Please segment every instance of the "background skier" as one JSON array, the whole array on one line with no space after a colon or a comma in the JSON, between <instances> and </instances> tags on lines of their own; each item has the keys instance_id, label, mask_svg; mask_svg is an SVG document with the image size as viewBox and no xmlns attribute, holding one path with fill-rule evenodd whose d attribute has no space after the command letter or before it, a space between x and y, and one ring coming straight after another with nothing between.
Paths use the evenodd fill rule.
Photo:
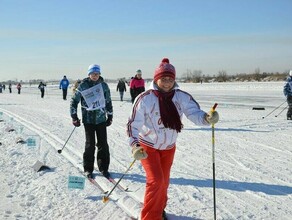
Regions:
<instances>
[{"instance_id":1,"label":"background skier","mask_svg":"<svg viewBox=\"0 0 292 220\"><path fill-rule=\"evenodd\" d=\"M38 87L39 90L40 88L41 94L41 98L44 98L44 96L46 84L45 84L41 81Z\"/></svg>"},{"instance_id":2,"label":"background skier","mask_svg":"<svg viewBox=\"0 0 292 220\"><path fill-rule=\"evenodd\" d=\"M63 78L60 82L59 89L62 89L63 95L63 100L66 100L68 87L69 87L69 81L66 77L65 74Z\"/></svg>"},{"instance_id":3,"label":"background skier","mask_svg":"<svg viewBox=\"0 0 292 220\"><path fill-rule=\"evenodd\" d=\"M119 91L120 97L120 101L123 101L123 96L125 91L126 93L126 83L121 79L120 79L117 85L117 91Z\"/></svg>"},{"instance_id":4,"label":"background skier","mask_svg":"<svg viewBox=\"0 0 292 220\"><path fill-rule=\"evenodd\" d=\"M17 87L18 93L19 95L21 93L21 89L22 87L20 83L18 83L16 89Z\"/></svg>"},{"instance_id":5,"label":"background skier","mask_svg":"<svg viewBox=\"0 0 292 220\"><path fill-rule=\"evenodd\" d=\"M9 83L9 88L8 86L9 90L9 93L12 93L12 85L13 84Z\"/></svg>"},{"instance_id":6,"label":"background skier","mask_svg":"<svg viewBox=\"0 0 292 220\"><path fill-rule=\"evenodd\" d=\"M138 69L135 76L130 82L130 88L131 100L133 104L135 99L140 93L141 93L145 91L145 82L143 78L142 80L142 71L139 69Z\"/></svg>"},{"instance_id":7,"label":"background skier","mask_svg":"<svg viewBox=\"0 0 292 220\"><path fill-rule=\"evenodd\" d=\"M283 89L284 94L286 97L288 105L287 118L287 120L292 120L292 70L290 70L289 75Z\"/></svg>"}]
</instances>

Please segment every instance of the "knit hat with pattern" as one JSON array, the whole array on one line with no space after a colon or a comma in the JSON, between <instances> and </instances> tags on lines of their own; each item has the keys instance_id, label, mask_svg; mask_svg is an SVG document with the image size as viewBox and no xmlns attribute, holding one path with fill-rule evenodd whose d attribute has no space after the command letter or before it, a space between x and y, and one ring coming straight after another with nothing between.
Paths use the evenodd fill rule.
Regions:
<instances>
[{"instance_id":1,"label":"knit hat with pattern","mask_svg":"<svg viewBox=\"0 0 292 220\"><path fill-rule=\"evenodd\" d=\"M154 75L154 82L155 82L159 79L163 77L169 77L175 80L176 74L175 67L169 63L169 59L167 58L163 58L160 64L156 69Z\"/></svg>"}]
</instances>

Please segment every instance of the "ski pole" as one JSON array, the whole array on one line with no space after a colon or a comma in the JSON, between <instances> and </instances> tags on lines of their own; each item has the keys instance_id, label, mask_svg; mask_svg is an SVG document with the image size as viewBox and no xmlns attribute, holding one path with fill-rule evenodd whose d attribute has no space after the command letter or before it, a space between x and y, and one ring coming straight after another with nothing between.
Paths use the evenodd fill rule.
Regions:
<instances>
[{"instance_id":1,"label":"ski pole","mask_svg":"<svg viewBox=\"0 0 292 220\"><path fill-rule=\"evenodd\" d=\"M103 203L105 203L109 201L109 197L114 190L118 185L121 180L122 180L126 173L130 170L134 163L135 163L136 159L134 159L128 168L123 174L117 182L113 187L109 193L105 196L103 196Z\"/></svg>"},{"instance_id":2,"label":"ski pole","mask_svg":"<svg viewBox=\"0 0 292 220\"><path fill-rule=\"evenodd\" d=\"M213 175L213 197L214 213L214 220L216 220L216 193L215 189L216 191L215 178L215 129L214 124L211 125L212 129L212 159ZM211 112L214 112L216 107L217 107L217 105L219 104L215 103L211 110Z\"/></svg>"},{"instance_id":3,"label":"ski pole","mask_svg":"<svg viewBox=\"0 0 292 220\"><path fill-rule=\"evenodd\" d=\"M280 107L287 101L285 100L284 102L277 107L273 109L270 113L265 116L262 117L262 119L263 119L271 114Z\"/></svg>"},{"instance_id":4,"label":"ski pole","mask_svg":"<svg viewBox=\"0 0 292 220\"><path fill-rule=\"evenodd\" d=\"M276 117L280 115L284 110L288 108L289 105L288 105L276 115L274 116Z\"/></svg>"},{"instance_id":5,"label":"ski pole","mask_svg":"<svg viewBox=\"0 0 292 220\"><path fill-rule=\"evenodd\" d=\"M76 126L74 126L74 128L66 141L61 150L60 148L58 151L59 155L60 153L61 155L62 151L66 145L73 133L76 128Z\"/></svg>"}]
</instances>

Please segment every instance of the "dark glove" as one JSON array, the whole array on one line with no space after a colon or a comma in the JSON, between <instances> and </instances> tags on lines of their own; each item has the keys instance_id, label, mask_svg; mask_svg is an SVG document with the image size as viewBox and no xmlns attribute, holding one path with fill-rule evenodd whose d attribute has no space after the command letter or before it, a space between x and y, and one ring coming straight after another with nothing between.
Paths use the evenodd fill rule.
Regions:
<instances>
[{"instance_id":1,"label":"dark glove","mask_svg":"<svg viewBox=\"0 0 292 220\"><path fill-rule=\"evenodd\" d=\"M72 122L74 126L79 127L80 127L81 123L80 125L80 119L74 120L73 118Z\"/></svg>"},{"instance_id":2,"label":"dark glove","mask_svg":"<svg viewBox=\"0 0 292 220\"><path fill-rule=\"evenodd\" d=\"M112 120L113 116L112 115L108 115L106 122L106 126L110 126L112 124Z\"/></svg>"},{"instance_id":3,"label":"dark glove","mask_svg":"<svg viewBox=\"0 0 292 220\"><path fill-rule=\"evenodd\" d=\"M77 115L78 114L74 114L70 116L72 117L72 122L74 126L78 127L82 124L80 124L80 120Z\"/></svg>"}]
</instances>

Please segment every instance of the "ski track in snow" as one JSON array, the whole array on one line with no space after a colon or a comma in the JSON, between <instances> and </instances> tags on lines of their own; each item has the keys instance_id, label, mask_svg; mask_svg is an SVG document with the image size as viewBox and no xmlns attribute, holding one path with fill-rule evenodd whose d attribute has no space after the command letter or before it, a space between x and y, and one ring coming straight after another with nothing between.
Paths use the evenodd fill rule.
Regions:
<instances>
[{"instance_id":1,"label":"ski track in snow","mask_svg":"<svg viewBox=\"0 0 292 220\"><path fill-rule=\"evenodd\" d=\"M18 122L24 126L29 127L29 129L39 135L41 139L45 140L46 142L52 146L56 146L56 143L62 144L63 140L62 140L55 135L45 129L40 127L33 123L23 118L16 114L12 113L10 113L2 109L3 112L10 117L12 117ZM136 212L139 211L141 207L141 203L137 201L134 197L128 196L127 195L122 198L120 198L116 204L117 205L124 211L129 214L129 217L134 216L138 217L139 213L140 212ZM82 156L81 154L77 155L78 154L74 151L73 147L68 144L68 145L64 146L66 147L62 152L62 156L63 156L74 166L79 169L81 173L83 169L83 165L78 162L82 160ZM96 177L96 181L100 182L99 183L108 181L104 178L100 176L101 177ZM105 190L108 188L107 184L101 184ZM113 193L110 198L114 200L116 199ZM56 152L59 149L55 147ZM97 172L98 168L95 168L96 173ZM77 157L73 158L72 154ZM115 163L111 163L112 166ZM133 207L134 208L129 208L129 207ZM128 195L131 193L127 193Z\"/></svg>"},{"instance_id":2,"label":"ski track in snow","mask_svg":"<svg viewBox=\"0 0 292 220\"><path fill-rule=\"evenodd\" d=\"M102 203L102 194L86 180L85 190L72 190L67 187L68 175L82 176L82 155L85 141L83 127L77 128L61 153L57 154L57 150L62 148L73 128L69 114L69 101L63 101L56 86L48 86L48 92L42 100L36 88L24 87L21 95L13 94L1 94L0 109L3 113L4 122L0 122L2 149L0 167L2 171L1 178L2 193L1 204L7 204L0 208L0 219L130 219L130 216L138 216L143 200L145 181L145 174L140 163L137 161L121 182L122 186L129 187L129 193L116 189L107 204ZM215 125L215 143L217 219L292 219L292 157L291 122L284 120L286 112L275 118L282 108L269 116L262 118L283 102L282 83L231 83L219 84L181 84L181 88L192 94L204 110L208 111L215 101L219 104L217 109L220 114L220 122ZM213 209L211 147L211 129L207 127L197 127L184 118L183 120L184 128L178 139L176 153L171 175L168 205L166 209L170 219L213 219ZM111 153L110 171L117 181L132 161L125 128L132 104L128 101L120 102L113 83L111 87L114 109L114 124L108 128L108 141ZM18 136L25 137L29 135L37 135L40 139L39 147L31 148L14 142ZM32 166L37 159L50 166L52 171L33 172ZM114 186L98 174L96 179L104 189L109 190ZM252 106L264 106L266 111L251 111ZM16 132L4 131L9 126L15 127ZM129 100L129 94L125 93L125 100Z\"/></svg>"}]
</instances>

